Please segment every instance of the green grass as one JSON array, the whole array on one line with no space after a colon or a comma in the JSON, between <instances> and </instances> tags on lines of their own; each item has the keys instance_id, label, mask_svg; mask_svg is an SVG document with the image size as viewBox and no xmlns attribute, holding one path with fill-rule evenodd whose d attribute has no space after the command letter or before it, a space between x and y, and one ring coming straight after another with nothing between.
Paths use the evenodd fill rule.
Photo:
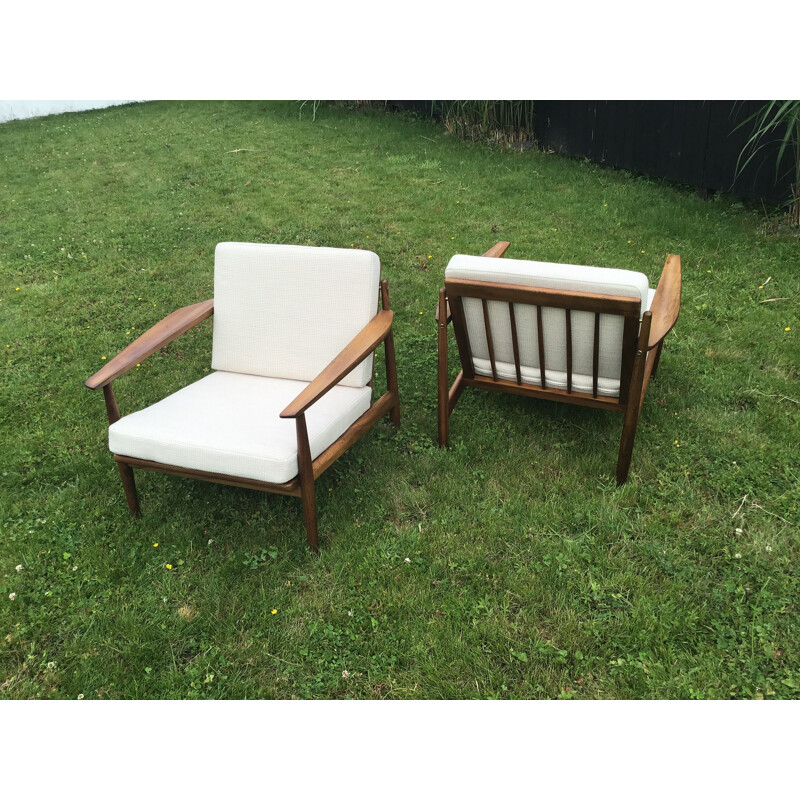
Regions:
<instances>
[{"instance_id":1,"label":"green grass","mask_svg":"<svg viewBox=\"0 0 800 800\"><path fill-rule=\"evenodd\" d=\"M398 115L319 108L315 122L293 104L160 102L0 125L0 590L0 696L12 698L660 698L797 697L800 692L800 544L798 235L728 197L706 202L675 186L541 153L495 150L452 140L431 123ZM82 387L84 379L169 310L212 296L213 248L223 240L369 248L379 253L392 294L403 421L399 431L382 421L318 481L321 555L308 553L298 500L139 472L142 520L131 519L107 443L103 397ZM452 418L450 451L436 448L434 308L445 265L453 253L481 253L501 238L513 242L508 256L642 270L655 282L668 252L683 256L683 309L643 408L628 485L616 489L613 475L622 419L614 414L467 390ZM114 384L123 415L201 377L210 367L210 325L207 321Z\"/></svg>"}]
</instances>

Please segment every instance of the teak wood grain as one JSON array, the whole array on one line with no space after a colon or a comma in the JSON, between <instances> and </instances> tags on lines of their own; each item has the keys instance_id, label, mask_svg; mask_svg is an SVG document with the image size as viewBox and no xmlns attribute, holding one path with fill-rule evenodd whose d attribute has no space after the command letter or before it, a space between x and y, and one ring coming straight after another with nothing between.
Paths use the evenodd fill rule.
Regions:
<instances>
[{"instance_id":1,"label":"teak wood grain","mask_svg":"<svg viewBox=\"0 0 800 800\"><path fill-rule=\"evenodd\" d=\"M280 414L280 418L293 418L303 413L336 385L350 372L368 357L387 336L390 332L393 318L393 311L381 310L345 347L298 395Z\"/></svg>"},{"instance_id":2,"label":"teak wood grain","mask_svg":"<svg viewBox=\"0 0 800 800\"><path fill-rule=\"evenodd\" d=\"M648 350L656 347L670 331L676 322L680 311L681 289L681 256L670 254L667 259L654 295L650 309L652 320L648 344Z\"/></svg>"},{"instance_id":3,"label":"teak wood grain","mask_svg":"<svg viewBox=\"0 0 800 800\"><path fill-rule=\"evenodd\" d=\"M449 444L449 418L465 386L621 412L625 415L617 467L617 481L621 484L627 479L635 434L649 380L656 373L665 337L677 320L680 308L681 276L679 256L670 255L667 259L649 310L642 314L640 298L575 291L550 289L484 281L446 278L437 308L438 350L438 426L440 447ZM620 384L618 397L599 395L600 314L620 316L624 320L620 358ZM563 309L565 316L565 347L567 378L566 390L546 385L546 353L542 315L542 308ZM594 313L590 346L592 355L592 387L590 393L573 389L573 311ZM535 306L540 378L537 384L522 381L515 304ZM508 303L516 381L498 379L488 301ZM476 375L464 310L463 298L481 300L492 377ZM448 391L447 327L452 322L462 369ZM483 255L487 257L501 257L506 251L510 243L500 242Z\"/></svg>"},{"instance_id":4,"label":"teak wood grain","mask_svg":"<svg viewBox=\"0 0 800 800\"><path fill-rule=\"evenodd\" d=\"M84 383L88 388L95 389L107 385L155 352L213 314L214 302L212 299L181 308L173 312L142 334Z\"/></svg>"}]
</instances>

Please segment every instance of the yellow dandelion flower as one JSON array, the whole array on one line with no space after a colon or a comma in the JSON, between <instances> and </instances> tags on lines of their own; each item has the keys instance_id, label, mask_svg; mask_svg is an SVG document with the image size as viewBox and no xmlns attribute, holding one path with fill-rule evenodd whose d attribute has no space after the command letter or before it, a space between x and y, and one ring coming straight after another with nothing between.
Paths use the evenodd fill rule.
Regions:
<instances>
[{"instance_id":1,"label":"yellow dandelion flower","mask_svg":"<svg viewBox=\"0 0 800 800\"><path fill-rule=\"evenodd\" d=\"M20 291L19 287L16 287L16 291Z\"/></svg>"},{"instance_id":2,"label":"yellow dandelion flower","mask_svg":"<svg viewBox=\"0 0 800 800\"><path fill-rule=\"evenodd\" d=\"M166 564L165 566L167 570L172 570L173 567L172 564Z\"/></svg>"},{"instance_id":3,"label":"yellow dandelion flower","mask_svg":"<svg viewBox=\"0 0 800 800\"><path fill-rule=\"evenodd\" d=\"M366 238L370 238L370 236L368 235L366 235Z\"/></svg>"},{"instance_id":4,"label":"yellow dandelion flower","mask_svg":"<svg viewBox=\"0 0 800 800\"><path fill-rule=\"evenodd\" d=\"M645 253L645 251L643 248L640 252L643 254Z\"/></svg>"},{"instance_id":5,"label":"yellow dandelion flower","mask_svg":"<svg viewBox=\"0 0 800 800\"><path fill-rule=\"evenodd\" d=\"M101 359L102 360L106 360L107 357L106 356L102 356Z\"/></svg>"},{"instance_id":6,"label":"yellow dandelion flower","mask_svg":"<svg viewBox=\"0 0 800 800\"><path fill-rule=\"evenodd\" d=\"M277 610L278 609L272 609L271 613L274 615L278 613Z\"/></svg>"},{"instance_id":7,"label":"yellow dandelion flower","mask_svg":"<svg viewBox=\"0 0 800 800\"><path fill-rule=\"evenodd\" d=\"M787 332L791 331L791 327L787 327L789 326L785 327L785 331Z\"/></svg>"},{"instance_id":8,"label":"yellow dandelion flower","mask_svg":"<svg viewBox=\"0 0 800 800\"><path fill-rule=\"evenodd\" d=\"M763 285L761 285L757 288L759 289L763 289L764 288Z\"/></svg>"},{"instance_id":9,"label":"yellow dandelion flower","mask_svg":"<svg viewBox=\"0 0 800 800\"><path fill-rule=\"evenodd\" d=\"M153 547L157 548L159 545L159 543L157 542L155 543L153 543Z\"/></svg>"}]
</instances>

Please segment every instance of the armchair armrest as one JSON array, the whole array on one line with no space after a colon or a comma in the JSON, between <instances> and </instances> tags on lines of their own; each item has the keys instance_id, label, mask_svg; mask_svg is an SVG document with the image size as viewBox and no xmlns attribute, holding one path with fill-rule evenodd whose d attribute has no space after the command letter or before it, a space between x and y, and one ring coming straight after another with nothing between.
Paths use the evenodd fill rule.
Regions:
<instances>
[{"instance_id":1,"label":"armchair armrest","mask_svg":"<svg viewBox=\"0 0 800 800\"><path fill-rule=\"evenodd\" d=\"M650 309L652 317L648 346L649 351L658 345L672 328L677 320L680 309L681 287L681 256L670 254L667 259L660 278Z\"/></svg>"},{"instance_id":2,"label":"armchair armrest","mask_svg":"<svg viewBox=\"0 0 800 800\"><path fill-rule=\"evenodd\" d=\"M215 302L211 299L178 309L170 314L141 335L84 383L89 389L104 387L156 351L213 314Z\"/></svg>"},{"instance_id":3,"label":"armchair armrest","mask_svg":"<svg viewBox=\"0 0 800 800\"><path fill-rule=\"evenodd\" d=\"M390 333L393 316L392 310L381 310L373 318L290 404L280 414L280 418L295 418L304 413L309 407L337 384L343 377L367 358Z\"/></svg>"},{"instance_id":4,"label":"armchair armrest","mask_svg":"<svg viewBox=\"0 0 800 800\"><path fill-rule=\"evenodd\" d=\"M500 241L482 255L482 257L493 257L497 258L502 257L510 246L510 242L506 241Z\"/></svg>"}]
</instances>

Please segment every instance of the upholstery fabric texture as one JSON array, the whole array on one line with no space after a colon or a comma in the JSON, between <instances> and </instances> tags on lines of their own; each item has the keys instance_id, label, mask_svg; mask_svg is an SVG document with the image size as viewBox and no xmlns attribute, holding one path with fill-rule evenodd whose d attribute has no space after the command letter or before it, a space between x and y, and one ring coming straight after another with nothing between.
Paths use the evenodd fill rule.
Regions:
<instances>
[{"instance_id":1,"label":"upholstery fabric texture","mask_svg":"<svg viewBox=\"0 0 800 800\"><path fill-rule=\"evenodd\" d=\"M183 467L273 483L286 483L298 474L296 427L294 419L280 419L279 414L306 386L308 382L217 371L142 410L123 417L109 427L109 447L113 453ZM371 387L352 387L337 385L305 412L312 459L316 457L336 440L371 406Z\"/></svg>"},{"instance_id":2,"label":"upholstery fabric texture","mask_svg":"<svg viewBox=\"0 0 800 800\"><path fill-rule=\"evenodd\" d=\"M648 309L652 298L647 276L633 271L521 260L457 255L450 260L445 272L446 280L455 278L639 298L642 312ZM542 306L542 322L545 357L545 384L551 388L567 389L566 312L562 309ZM598 395L619 396L622 348L623 317L611 314L600 314ZM573 311L570 315L572 338L573 391L592 391L594 313ZM540 385L537 318L535 306L515 303L514 308L523 383ZM508 303L489 300L487 304L491 328L498 378L516 380ZM467 328L476 374L487 376L492 375L481 301L473 298L464 298L463 302Z\"/></svg>"},{"instance_id":3,"label":"upholstery fabric texture","mask_svg":"<svg viewBox=\"0 0 800 800\"><path fill-rule=\"evenodd\" d=\"M381 261L375 253L363 250L267 244L225 242L217 245L215 255L213 346L212 367L217 370L303 381L311 381L377 313ZM371 355L341 381L341 386L364 387L372 376L372 359Z\"/></svg>"}]
</instances>

